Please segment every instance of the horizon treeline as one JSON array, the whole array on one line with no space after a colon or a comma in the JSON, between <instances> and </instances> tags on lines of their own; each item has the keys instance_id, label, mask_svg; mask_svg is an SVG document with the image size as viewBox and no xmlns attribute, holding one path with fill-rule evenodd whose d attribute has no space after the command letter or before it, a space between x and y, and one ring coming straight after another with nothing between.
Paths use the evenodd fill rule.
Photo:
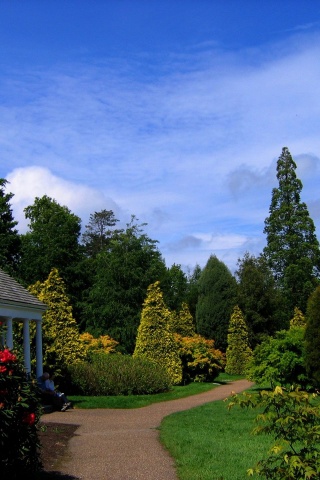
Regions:
<instances>
[{"instance_id":1,"label":"horizon treeline","mask_svg":"<svg viewBox=\"0 0 320 480\"><path fill-rule=\"evenodd\" d=\"M302 183L296 176L296 165L288 149L284 147L277 163L278 186L272 190L270 209L262 229L268 243L260 255L255 256L247 252L238 260L237 269L234 276L224 263L212 252L204 268L197 265L187 274L177 263L168 268L157 246L157 241L150 238L144 231L145 223L140 223L134 214L124 228L118 228L118 221L113 211L104 209L91 215L81 235L81 219L64 206L48 196L36 197L33 204L23 209L28 223L28 231L23 234L18 234L10 203L13 193L6 193L8 181L0 178L0 267L26 287L46 280L53 268L57 269L65 285L73 310L73 315L81 331L86 331L95 336L108 335L119 342L123 353L133 354L143 304L149 285L159 281L166 306L172 311L180 311L182 304L187 304L194 321L195 331L206 338L215 340L215 348L226 351L229 320L235 306L239 306L247 324L251 349L260 343L265 337L289 326L295 307L305 313L308 299L320 282L320 252L314 224L305 205L300 198Z\"/></svg>"}]
</instances>

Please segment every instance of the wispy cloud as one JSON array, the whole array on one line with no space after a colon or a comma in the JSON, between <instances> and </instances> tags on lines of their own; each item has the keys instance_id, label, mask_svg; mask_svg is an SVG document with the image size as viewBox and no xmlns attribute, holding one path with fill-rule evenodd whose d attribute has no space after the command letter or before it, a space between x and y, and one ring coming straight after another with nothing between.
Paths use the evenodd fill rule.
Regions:
<instances>
[{"instance_id":1,"label":"wispy cloud","mask_svg":"<svg viewBox=\"0 0 320 480\"><path fill-rule=\"evenodd\" d=\"M296 161L304 184L305 200L310 201L320 228L318 183L320 179L319 163L320 141L320 46L319 37L305 35L298 46L294 37L281 44L229 54L208 45L183 55L172 56L152 65L145 71L146 60L138 57L129 62L122 59L81 64L58 65L45 70L40 68L20 71L7 71L0 81L0 89L3 100L0 109L0 175L10 181L9 189L14 193L13 206L15 215L23 225L23 208L33 202L34 197L46 194L66 205L86 222L91 212L104 208L114 209L126 218L133 212L142 221L148 221L148 233L159 242L167 262L187 265L204 264L211 253L222 256L231 268L239 256L251 248L256 254L263 244L263 223L269 207L272 187L276 186L275 163L283 146L288 146Z\"/></svg>"}]
</instances>

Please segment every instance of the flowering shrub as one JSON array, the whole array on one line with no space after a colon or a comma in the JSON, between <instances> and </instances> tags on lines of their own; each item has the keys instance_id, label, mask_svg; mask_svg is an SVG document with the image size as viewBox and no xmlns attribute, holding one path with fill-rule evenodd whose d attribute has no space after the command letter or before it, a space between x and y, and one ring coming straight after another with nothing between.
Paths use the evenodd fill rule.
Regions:
<instances>
[{"instance_id":1,"label":"flowering shrub","mask_svg":"<svg viewBox=\"0 0 320 480\"><path fill-rule=\"evenodd\" d=\"M16 356L9 349L0 347L0 453L1 473L3 476L7 475L9 479L30 478L24 475L40 470L39 448L37 430L37 424L39 420L40 412L40 408L37 385L27 379L23 366Z\"/></svg>"},{"instance_id":2,"label":"flowering shrub","mask_svg":"<svg viewBox=\"0 0 320 480\"><path fill-rule=\"evenodd\" d=\"M179 349L179 355L182 362L183 376L183 383L194 382L206 382L213 381L223 369L225 365L225 357L222 352L214 348L214 340L209 340L199 335L195 335L191 337L183 337L179 334L175 334L175 341L177 342Z\"/></svg>"}]
</instances>

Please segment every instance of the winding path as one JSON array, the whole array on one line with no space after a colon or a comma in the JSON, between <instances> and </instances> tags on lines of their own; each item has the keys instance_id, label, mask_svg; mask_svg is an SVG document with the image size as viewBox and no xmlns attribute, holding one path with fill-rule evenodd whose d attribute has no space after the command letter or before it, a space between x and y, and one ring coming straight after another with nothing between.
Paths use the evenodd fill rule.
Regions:
<instances>
[{"instance_id":1,"label":"winding path","mask_svg":"<svg viewBox=\"0 0 320 480\"><path fill-rule=\"evenodd\" d=\"M149 406L137 409L95 409L89 410L77 409L69 410L65 413L57 412L43 415L41 420L46 423L66 423L79 425L75 435L69 442L68 451L58 466L60 473L72 476L68 478L87 480L177 480L174 461L159 441L158 429L163 418L172 413L190 409L217 400L225 399L233 392L241 392L253 384L245 380L239 380L229 384L219 386L211 391L181 399L153 404Z\"/></svg>"}]
</instances>

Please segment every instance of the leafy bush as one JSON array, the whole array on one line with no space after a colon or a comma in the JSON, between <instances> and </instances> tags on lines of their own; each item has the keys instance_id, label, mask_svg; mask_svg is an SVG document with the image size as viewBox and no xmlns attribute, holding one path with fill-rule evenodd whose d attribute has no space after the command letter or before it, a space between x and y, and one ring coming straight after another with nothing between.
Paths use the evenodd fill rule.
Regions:
<instances>
[{"instance_id":1,"label":"leafy bush","mask_svg":"<svg viewBox=\"0 0 320 480\"><path fill-rule=\"evenodd\" d=\"M223 353L214 348L214 340L208 340L198 334L191 337L183 337L179 334L175 334L175 339L179 348L179 354L182 364L183 383L186 383L194 381L199 382L206 382L213 381L223 369L225 364L225 357Z\"/></svg>"},{"instance_id":2,"label":"leafy bush","mask_svg":"<svg viewBox=\"0 0 320 480\"><path fill-rule=\"evenodd\" d=\"M261 411L256 418L258 425L252 433L270 435L274 437L275 442L266 459L259 461L255 467L248 470L248 475L257 475L264 478L276 480L295 480L316 479L320 478L320 410L319 399L315 394L311 395L298 389L292 389L285 390L278 386L272 391L262 391L257 394L245 393L241 395L234 395L228 408L238 405L243 408L257 408Z\"/></svg>"},{"instance_id":3,"label":"leafy bush","mask_svg":"<svg viewBox=\"0 0 320 480\"><path fill-rule=\"evenodd\" d=\"M292 327L288 330L283 330L276 333L274 338L269 338L264 341L254 350L252 359L249 365L248 372L249 378L259 384L270 383L273 388L275 385L289 386L293 384L306 388L309 386L310 382L307 376L304 361L304 327Z\"/></svg>"},{"instance_id":4,"label":"leafy bush","mask_svg":"<svg viewBox=\"0 0 320 480\"><path fill-rule=\"evenodd\" d=\"M32 473L40 469L41 465L40 460L37 427L40 416L40 405L38 389L36 383L28 380L25 373L23 365L18 360L16 356L9 349L0 349L0 452L1 474L11 479L30 478L26 475Z\"/></svg>"},{"instance_id":5,"label":"leafy bush","mask_svg":"<svg viewBox=\"0 0 320 480\"><path fill-rule=\"evenodd\" d=\"M76 363L70 366L69 371L71 378L71 387L74 393L78 393L84 395L110 395L150 394L168 391L171 385L169 376L166 370L162 367L155 363L145 359L137 357L125 356L117 354L97 354L92 356L91 362L82 362Z\"/></svg>"}]
</instances>

